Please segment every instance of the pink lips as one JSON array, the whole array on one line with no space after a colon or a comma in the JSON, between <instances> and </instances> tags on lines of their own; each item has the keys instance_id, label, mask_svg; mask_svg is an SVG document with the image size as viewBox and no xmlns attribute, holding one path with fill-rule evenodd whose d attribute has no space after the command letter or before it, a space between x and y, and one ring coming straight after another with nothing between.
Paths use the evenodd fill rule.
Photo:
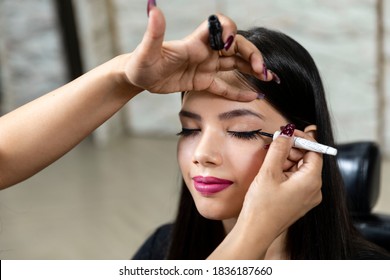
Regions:
<instances>
[{"instance_id":1,"label":"pink lips","mask_svg":"<svg viewBox=\"0 0 390 280\"><path fill-rule=\"evenodd\" d=\"M222 179L214 177L209 177L197 176L193 178L195 189L199 192L204 195L214 194L219 192L225 189L230 186L233 182L229 180Z\"/></svg>"}]
</instances>

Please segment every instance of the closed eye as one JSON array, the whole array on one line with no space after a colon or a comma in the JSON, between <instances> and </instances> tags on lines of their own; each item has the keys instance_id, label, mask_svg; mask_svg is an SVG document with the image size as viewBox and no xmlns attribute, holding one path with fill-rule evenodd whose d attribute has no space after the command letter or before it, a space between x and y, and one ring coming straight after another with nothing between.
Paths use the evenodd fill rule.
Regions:
<instances>
[{"instance_id":1,"label":"closed eye","mask_svg":"<svg viewBox=\"0 0 390 280\"><path fill-rule=\"evenodd\" d=\"M258 139L262 136L261 135L260 133L261 129L257 130L251 131L228 131L228 134L233 137L240 139L247 140L251 140ZM182 128L182 130L178 133L175 135L184 137L195 136L202 131L200 130L202 129L194 129Z\"/></svg>"},{"instance_id":2,"label":"closed eye","mask_svg":"<svg viewBox=\"0 0 390 280\"><path fill-rule=\"evenodd\" d=\"M182 130L178 133L175 135L185 137L191 136L194 136L198 134L201 130L202 129L194 129L182 128Z\"/></svg>"},{"instance_id":3,"label":"closed eye","mask_svg":"<svg viewBox=\"0 0 390 280\"><path fill-rule=\"evenodd\" d=\"M262 136L261 135L260 133L261 129L257 130L251 131L228 131L229 135L231 135L231 136L239 139L250 140L258 139Z\"/></svg>"}]
</instances>

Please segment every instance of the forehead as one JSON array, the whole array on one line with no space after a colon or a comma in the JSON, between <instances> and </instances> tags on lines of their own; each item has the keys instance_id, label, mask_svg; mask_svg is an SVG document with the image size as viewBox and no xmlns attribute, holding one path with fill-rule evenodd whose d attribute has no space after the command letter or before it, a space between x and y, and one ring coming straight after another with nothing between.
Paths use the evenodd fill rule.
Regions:
<instances>
[{"instance_id":1,"label":"forehead","mask_svg":"<svg viewBox=\"0 0 390 280\"><path fill-rule=\"evenodd\" d=\"M264 121L271 121L284 122L285 118L265 100L256 100L249 102L241 102L228 99L211 93L207 91L192 91L184 94L182 105L182 110L188 111L203 117L219 117L221 114L236 110L247 110L261 116ZM250 113L244 116L253 117Z\"/></svg>"},{"instance_id":2,"label":"forehead","mask_svg":"<svg viewBox=\"0 0 390 280\"><path fill-rule=\"evenodd\" d=\"M228 111L237 110L250 110L263 116L265 120L275 120L278 122L283 122L287 120L273 107L264 99L261 100L257 99L250 102L242 102L231 100L215 94L213 94L207 91L191 91L184 94L182 104L182 110L189 111L200 115L204 114L213 115L217 115ZM236 88L251 89L251 87L233 71L227 71L223 72L219 72L217 77L229 85Z\"/></svg>"}]
</instances>

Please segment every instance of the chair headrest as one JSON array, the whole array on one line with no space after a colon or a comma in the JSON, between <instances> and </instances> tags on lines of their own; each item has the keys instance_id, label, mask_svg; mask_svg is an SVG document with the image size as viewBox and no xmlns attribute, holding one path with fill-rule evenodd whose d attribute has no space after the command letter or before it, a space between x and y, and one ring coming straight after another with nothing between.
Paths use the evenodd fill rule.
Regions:
<instances>
[{"instance_id":1,"label":"chair headrest","mask_svg":"<svg viewBox=\"0 0 390 280\"><path fill-rule=\"evenodd\" d=\"M380 174L381 160L379 146L374 142L366 141L364 142L357 142L341 144L337 145L338 152L337 156L337 160L345 186L350 210L355 215L364 215L369 214L376 203L379 195L380 183Z\"/></svg>"}]
</instances>

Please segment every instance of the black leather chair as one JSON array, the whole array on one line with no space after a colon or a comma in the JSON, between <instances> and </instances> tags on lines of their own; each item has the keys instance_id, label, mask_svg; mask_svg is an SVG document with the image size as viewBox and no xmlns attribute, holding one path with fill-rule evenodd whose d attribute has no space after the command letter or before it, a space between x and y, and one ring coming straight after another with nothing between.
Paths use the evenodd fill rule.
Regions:
<instances>
[{"instance_id":1,"label":"black leather chair","mask_svg":"<svg viewBox=\"0 0 390 280\"><path fill-rule=\"evenodd\" d=\"M348 205L353 217L355 225L360 232L369 240L390 251L390 215L372 213L372 210L378 200L380 187L381 156L379 146L374 142L367 141L365 142L358 142L342 144L337 146L338 151L337 160L345 184L348 201Z\"/></svg>"}]
</instances>

